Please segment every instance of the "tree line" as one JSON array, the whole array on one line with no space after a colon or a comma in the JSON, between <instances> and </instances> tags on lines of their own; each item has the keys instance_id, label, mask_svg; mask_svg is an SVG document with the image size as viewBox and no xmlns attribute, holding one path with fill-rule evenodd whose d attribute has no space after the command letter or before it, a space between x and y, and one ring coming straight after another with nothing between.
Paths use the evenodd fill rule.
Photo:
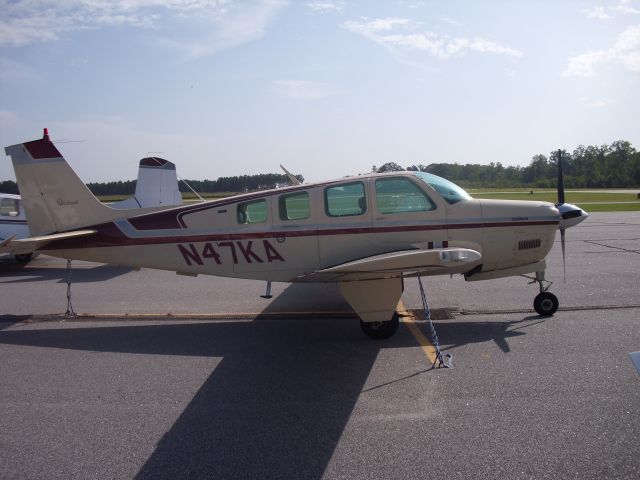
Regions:
<instances>
[{"instance_id":1,"label":"tree line","mask_svg":"<svg viewBox=\"0 0 640 480\"><path fill-rule=\"evenodd\" d=\"M554 188L557 182L558 150L547 155L535 154L528 166L504 166L499 162L486 165L475 164L441 163L419 164L410 165L405 168L394 162L386 163L379 167L373 166L371 171L376 172L407 170L428 172L448 179L466 188L486 188L490 187L507 188L519 187ZM579 146L572 152L560 151L564 168L565 186L569 188L629 188L640 187L640 154L628 141L620 140L609 145L595 146ZM284 174L264 174L221 177L216 180L185 180L198 193L243 192L275 188L290 184L289 180ZM136 180L88 183L89 189L96 195L132 195L135 191ZM15 181L0 181L0 192L9 193L19 193ZM184 182L180 182L180 191L185 192L191 191ZM302 175L297 175L298 180L303 181Z\"/></svg>"},{"instance_id":2,"label":"tree line","mask_svg":"<svg viewBox=\"0 0 640 480\"><path fill-rule=\"evenodd\" d=\"M187 180L179 182L179 188L181 192L191 192L189 186L199 193L244 192L276 188L290 184L288 177L283 174L263 174L221 177L216 180ZM135 194L136 180L126 181L94 182L86 184L92 193L97 196L116 195L131 195ZM0 181L0 192L17 194L19 193L17 185L13 180ZM301 175L295 175L302 182L305 178Z\"/></svg>"},{"instance_id":3,"label":"tree line","mask_svg":"<svg viewBox=\"0 0 640 480\"><path fill-rule=\"evenodd\" d=\"M547 156L540 154L534 156L528 166L504 166L499 162L487 165L471 164L455 164L438 163L411 165L405 169L410 170L428 172L448 179L466 188L511 187L555 188L557 184L557 168L559 153L562 157L565 186L571 188L631 188L640 186L640 153L627 141L619 140L610 145L594 146L579 146L571 153L564 150L552 152ZM400 165L392 162L379 167L373 166L372 171L377 172L404 170Z\"/></svg>"}]
</instances>

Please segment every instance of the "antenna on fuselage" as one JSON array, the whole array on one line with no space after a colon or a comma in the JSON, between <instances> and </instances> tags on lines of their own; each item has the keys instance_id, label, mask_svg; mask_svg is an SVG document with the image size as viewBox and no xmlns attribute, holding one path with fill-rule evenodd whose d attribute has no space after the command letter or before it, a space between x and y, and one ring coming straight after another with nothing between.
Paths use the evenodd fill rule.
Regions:
<instances>
[{"instance_id":1,"label":"antenna on fuselage","mask_svg":"<svg viewBox=\"0 0 640 480\"><path fill-rule=\"evenodd\" d=\"M294 185L299 185L303 183L296 177L292 174L281 164L280 163L280 167L284 172L289 179L293 186Z\"/></svg>"}]
</instances>

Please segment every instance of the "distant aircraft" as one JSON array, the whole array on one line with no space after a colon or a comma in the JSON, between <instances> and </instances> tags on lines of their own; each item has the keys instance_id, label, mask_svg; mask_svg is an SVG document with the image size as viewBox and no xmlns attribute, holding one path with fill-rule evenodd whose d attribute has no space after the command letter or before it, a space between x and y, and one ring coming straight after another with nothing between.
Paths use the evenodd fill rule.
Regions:
<instances>
[{"instance_id":1,"label":"distant aircraft","mask_svg":"<svg viewBox=\"0 0 640 480\"><path fill-rule=\"evenodd\" d=\"M176 206L182 204L182 197L179 190L175 165L171 162L157 157L148 157L140 160L135 193L133 197L109 204L112 209L132 209L161 206ZM10 238L21 239L29 237L29 230L28 221L19 195L0 193L0 243ZM33 252L15 254L16 260L22 263L28 262L32 258Z\"/></svg>"},{"instance_id":2,"label":"distant aircraft","mask_svg":"<svg viewBox=\"0 0 640 480\"><path fill-rule=\"evenodd\" d=\"M29 228L27 222L26 215L21 203L21 197L18 195L4 193L0 193L0 243L9 238L21 239L29 237ZM22 263L28 262L32 257L32 252L15 254L15 259Z\"/></svg>"},{"instance_id":3,"label":"distant aircraft","mask_svg":"<svg viewBox=\"0 0 640 480\"><path fill-rule=\"evenodd\" d=\"M175 164L169 161L156 157L148 157L140 160L135 193L133 197L117 202L110 204L110 207L120 210L160 206L176 206L182 204L182 197L179 189Z\"/></svg>"},{"instance_id":4,"label":"distant aircraft","mask_svg":"<svg viewBox=\"0 0 640 480\"><path fill-rule=\"evenodd\" d=\"M299 185L241 195L187 206L117 211L99 202L80 180L45 134L44 138L4 148L11 157L34 237L0 243L0 251L19 253L38 249L58 257L168 270L193 277L199 274L288 282L337 282L345 299L360 316L362 330L372 338L388 338L397 331L399 319L395 309L403 291L403 278L421 275L463 274L469 281L533 274L540 291L533 302L539 315L553 315L559 306L556 296L547 291L551 283L545 280L545 258L553 246L557 228L562 231L584 220L588 214L572 204L523 201L477 200L448 180L423 172L396 172L356 176L328 182Z\"/></svg>"}]
</instances>

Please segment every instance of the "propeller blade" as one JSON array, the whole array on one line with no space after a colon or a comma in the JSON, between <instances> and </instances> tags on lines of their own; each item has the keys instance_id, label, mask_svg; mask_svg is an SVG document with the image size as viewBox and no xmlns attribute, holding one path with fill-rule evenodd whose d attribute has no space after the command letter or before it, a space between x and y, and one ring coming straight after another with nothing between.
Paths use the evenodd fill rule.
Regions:
<instances>
[{"instance_id":1,"label":"propeller blade","mask_svg":"<svg viewBox=\"0 0 640 480\"><path fill-rule=\"evenodd\" d=\"M565 196L563 176L563 171L562 154L561 150L558 150L558 205L561 205L565 203Z\"/></svg>"},{"instance_id":2,"label":"propeller blade","mask_svg":"<svg viewBox=\"0 0 640 480\"><path fill-rule=\"evenodd\" d=\"M565 284L566 282L566 259L565 238L565 234L566 228L560 228L561 243L562 251L563 265L564 279Z\"/></svg>"}]
</instances>

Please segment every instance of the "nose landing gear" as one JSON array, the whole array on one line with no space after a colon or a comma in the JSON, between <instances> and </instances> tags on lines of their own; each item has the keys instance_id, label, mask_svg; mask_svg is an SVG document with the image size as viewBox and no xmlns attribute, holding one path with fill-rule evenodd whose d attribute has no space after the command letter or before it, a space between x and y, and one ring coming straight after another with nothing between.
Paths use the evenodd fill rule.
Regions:
<instances>
[{"instance_id":1,"label":"nose landing gear","mask_svg":"<svg viewBox=\"0 0 640 480\"><path fill-rule=\"evenodd\" d=\"M540 292L534 299L533 306L535 311L541 316L551 316L558 310L559 304L558 298L552 293L547 291L553 283L544 279L545 271L540 272L535 272L535 278L527 275L521 275L524 277L532 280L529 284L537 283L539 284Z\"/></svg>"}]
</instances>

